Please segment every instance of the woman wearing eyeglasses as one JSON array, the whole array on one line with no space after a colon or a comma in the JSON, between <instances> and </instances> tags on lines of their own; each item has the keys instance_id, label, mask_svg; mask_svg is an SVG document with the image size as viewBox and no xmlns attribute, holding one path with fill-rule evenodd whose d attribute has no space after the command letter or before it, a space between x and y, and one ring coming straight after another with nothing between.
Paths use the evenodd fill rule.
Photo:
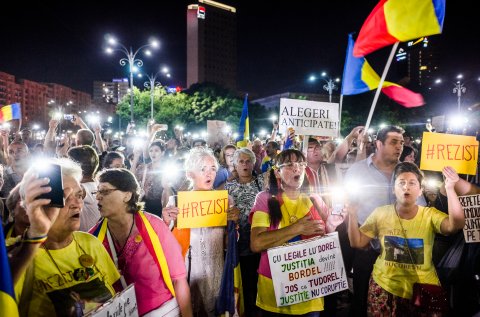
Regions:
<instances>
[{"instance_id":1,"label":"woman wearing eyeglasses","mask_svg":"<svg viewBox=\"0 0 480 317\"><path fill-rule=\"evenodd\" d=\"M192 315L189 286L187 282L185 267L179 244L163 221L159 217L142 211L138 203L139 195L139 185L133 174L125 169L107 169L99 174L97 178L99 183L96 195L100 212L103 218L99 223L90 230L93 235L97 236L113 259L118 269L122 275L121 280L123 288L134 282L139 316L164 316L165 312L172 310L177 310L176 315L188 316Z\"/></svg>"},{"instance_id":2,"label":"woman wearing eyeglasses","mask_svg":"<svg viewBox=\"0 0 480 317\"><path fill-rule=\"evenodd\" d=\"M258 270L259 274L257 288L258 288L256 305L262 309L264 316L279 316L288 315L319 316L319 312L323 310L323 297L288 306L277 307L267 252L269 248L280 246L286 243L301 240L303 236L321 235L325 234L325 225L322 220L313 219L311 214L316 212L308 196L302 191L305 175L306 161L305 157L299 150L289 149L283 151L277 155L276 168L270 170L269 189L258 194L249 216L251 224L251 251L256 252L261 252L260 264Z\"/></svg>"}]
</instances>

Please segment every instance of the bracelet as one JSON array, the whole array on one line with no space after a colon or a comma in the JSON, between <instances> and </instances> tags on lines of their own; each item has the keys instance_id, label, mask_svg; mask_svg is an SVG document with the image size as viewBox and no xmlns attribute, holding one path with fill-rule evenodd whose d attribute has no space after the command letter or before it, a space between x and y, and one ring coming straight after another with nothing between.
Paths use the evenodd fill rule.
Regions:
<instances>
[{"instance_id":1,"label":"bracelet","mask_svg":"<svg viewBox=\"0 0 480 317\"><path fill-rule=\"evenodd\" d=\"M22 236L22 238L21 242L23 243L38 244L42 243L46 241L48 237L47 234L41 236L29 238L27 235L27 232L29 228L27 227Z\"/></svg>"},{"instance_id":2,"label":"bracelet","mask_svg":"<svg viewBox=\"0 0 480 317\"><path fill-rule=\"evenodd\" d=\"M22 239L21 241L22 243L39 244L43 243L47 240L47 236L45 235L46 236L34 237L36 238Z\"/></svg>"}]
</instances>

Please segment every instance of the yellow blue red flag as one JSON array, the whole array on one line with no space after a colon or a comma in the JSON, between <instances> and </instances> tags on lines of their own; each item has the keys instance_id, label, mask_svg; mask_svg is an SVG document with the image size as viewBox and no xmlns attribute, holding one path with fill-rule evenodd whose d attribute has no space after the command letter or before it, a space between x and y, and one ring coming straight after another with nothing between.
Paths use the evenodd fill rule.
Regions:
<instances>
[{"instance_id":1,"label":"yellow blue red flag","mask_svg":"<svg viewBox=\"0 0 480 317\"><path fill-rule=\"evenodd\" d=\"M342 81L342 95L351 95L363 93L375 89L377 89L380 82L380 78L378 75L363 57L354 57L353 52L354 42L351 34L349 34L347 53ZM403 106L408 108L421 106L425 103L422 95L414 92L406 88L392 82L384 81L381 91L389 97Z\"/></svg>"},{"instance_id":2,"label":"yellow blue red flag","mask_svg":"<svg viewBox=\"0 0 480 317\"><path fill-rule=\"evenodd\" d=\"M352 54L356 57L364 56L383 47L399 42L413 40L420 37L442 33L445 14L445 4L446 0L381 0L376 6L367 18L360 31Z\"/></svg>"},{"instance_id":3,"label":"yellow blue red flag","mask_svg":"<svg viewBox=\"0 0 480 317\"><path fill-rule=\"evenodd\" d=\"M237 147L239 148L243 147L246 147L249 139L249 125L248 104L248 94L246 94L245 97L241 116L239 126L239 131L238 133L239 135L236 141L237 143Z\"/></svg>"},{"instance_id":4,"label":"yellow blue red flag","mask_svg":"<svg viewBox=\"0 0 480 317\"><path fill-rule=\"evenodd\" d=\"M0 224L0 316L19 317L18 308L15 300L15 296L12 277L8 260L4 237L3 227Z\"/></svg>"},{"instance_id":5,"label":"yellow blue red flag","mask_svg":"<svg viewBox=\"0 0 480 317\"><path fill-rule=\"evenodd\" d=\"M224 267L221 284L219 295L216 301L216 316L244 316L244 312L243 291L239 257L237 245L237 239L234 221L228 221L227 227L228 245Z\"/></svg>"},{"instance_id":6,"label":"yellow blue red flag","mask_svg":"<svg viewBox=\"0 0 480 317\"><path fill-rule=\"evenodd\" d=\"M1 123L15 119L21 119L21 108L20 103L12 103L14 104L6 105L0 108L0 123Z\"/></svg>"}]
</instances>

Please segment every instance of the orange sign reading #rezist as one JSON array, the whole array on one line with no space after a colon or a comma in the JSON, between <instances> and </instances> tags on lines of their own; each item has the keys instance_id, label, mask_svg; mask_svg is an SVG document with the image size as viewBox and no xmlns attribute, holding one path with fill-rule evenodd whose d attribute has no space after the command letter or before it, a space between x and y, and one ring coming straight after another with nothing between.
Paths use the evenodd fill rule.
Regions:
<instances>
[{"instance_id":1,"label":"orange sign reading #rezist","mask_svg":"<svg viewBox=\"0 0 480 317\"><path fill-rule=\"evenodd\" d=\"M479 144L475 137L470 136L424 132L422 142L421 160L420 169L424 170L441 171L446 166L451 166L460 174L466 174L475 175L478 161L478 150Z\"/></svg>"},{"instance_id":2,"label":"orange sign reading #rezist","mask_svg":"<svg viewBox=\"0 0 480 317\"><path fill-rule=\"evenodd\" d=\"M177 227L181 229L184 228L194 228L220 226L226 226L227 222L228 198L228 191L224 190L217 191L190 191L178 192L178 207L179 211L177 219Z\"/></svg>"}]
</instances>

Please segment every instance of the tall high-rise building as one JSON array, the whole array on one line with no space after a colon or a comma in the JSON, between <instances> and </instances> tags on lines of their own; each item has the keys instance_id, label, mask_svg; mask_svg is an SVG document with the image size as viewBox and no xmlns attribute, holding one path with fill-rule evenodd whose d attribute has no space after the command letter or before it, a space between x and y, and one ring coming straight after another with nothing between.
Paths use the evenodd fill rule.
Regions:
<instances>
[{"instance_id":1,"label":"tall high-rise building","mask_svg":"<svg viewBox=\"0 0 480 317\"><path fill-rule=\"evenodd\" d=\"M187 13L187 87L196 83L211 82L233 90L237 90L237 41L236 8L221 3L209 0L198 0L198 4L192 4L188 6Z\"/></svg>"},{"instance_id":2,"label":"tall high-rise building","mask_svg":"<svg viewBox=\"0 0 480 317\"><path fill-rule=\"evenodd\" d=\"M434 75L438 70L438 58L439 56L434 44L433 46L428 37L422 37L422 38L404 43L400 47L397 51L396 58L397 75L405 80L400 84L408 84L408 86L415 90L421 89L427 87L432 84Z\"/></svg>"}]
</instances>

